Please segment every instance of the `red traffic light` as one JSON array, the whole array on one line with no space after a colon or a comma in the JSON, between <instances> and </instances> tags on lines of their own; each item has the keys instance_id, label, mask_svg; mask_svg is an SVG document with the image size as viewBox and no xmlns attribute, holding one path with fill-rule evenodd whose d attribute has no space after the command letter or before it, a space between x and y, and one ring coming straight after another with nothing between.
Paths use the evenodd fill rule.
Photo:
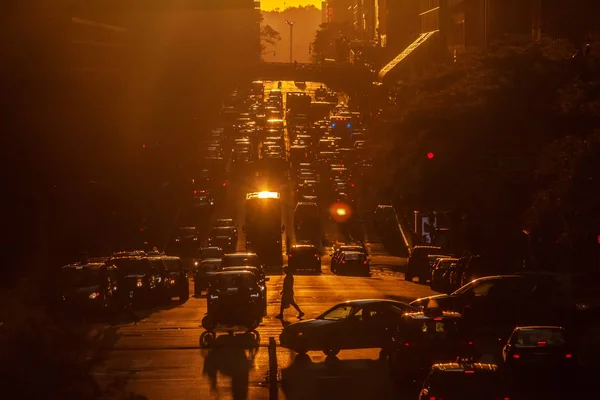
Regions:
<instances>
[{"instance_id":1,"label":"red traffic light","mask_svg":"<svg viewBox=\"0 0 600 400\"><path fill-rule=\"evenodd\" d=\"M427 158L429 159L433 159L435 156L436 155L432 152L428 152L427 154Z\"/></svg>"}]
</instances>

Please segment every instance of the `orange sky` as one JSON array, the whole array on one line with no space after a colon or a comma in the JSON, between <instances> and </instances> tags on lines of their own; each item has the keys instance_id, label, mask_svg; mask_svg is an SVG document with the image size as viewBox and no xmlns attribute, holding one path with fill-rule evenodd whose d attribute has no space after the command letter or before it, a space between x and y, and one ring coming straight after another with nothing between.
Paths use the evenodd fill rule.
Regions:
<instances>
[{"instance_id":1,"label":"orange sky","mask_svg":"<svg viewBox=\"0 0 600 400\"><path fill-rule=\"evenodd\" d=\"M322 0L261 0L261 9L267 11L274 10L272 9L278 8L283 9L289 7L293 7L311 5L317 6L320 9Z\"/></svg>"}]
</instances>

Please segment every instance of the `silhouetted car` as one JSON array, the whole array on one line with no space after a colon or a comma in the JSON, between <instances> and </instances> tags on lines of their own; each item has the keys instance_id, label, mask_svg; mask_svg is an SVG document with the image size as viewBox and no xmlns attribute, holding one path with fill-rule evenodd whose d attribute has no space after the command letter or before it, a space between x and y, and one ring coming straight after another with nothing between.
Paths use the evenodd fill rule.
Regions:
<instances>
[{"instance_id":1,"label":"silhouetted car","mask_svg":"<svg viewBox=\"0 0 600 400\"><path fill-rule=\"evenodd\" d=\"M119 286L117 270L114 266L109 266L102 263L88 263L86 264L75 264L64 266L61 271L62 300L64 306L71 310L78 310L84 312L97 312L99 313L111 310L119 306L118 290Z\"/></svg>"},{"instance_id":2,"label":"silhouetted car","mask_svg":"<svg viewBox=\"0 0 600 400\"><path fill-rule=\"evenodd\" d=\"M212 259L221 259L225 253L222 248L218 247L204 247L200 249L197 259L196 257L193 262L193 272L195 273L198 267L203 260Z\"/></svg>"},{"instance_id":3,"label":"silhouetted car","mask_svg":"<svg viewBox=\"0 0 600 400\"><path fill-rule=\"evenodd\" d=\"M414 311L405 313L402 317L401 322L392 337L393 343L389 359L389 368L391 380L396 383L407 383L416 380L423 379L425 374L433 363L445 360L454 360L460 356L473 356L473 343L470 339L463 325L462 317L459 313L434 309L427 309L422 311Z\"/></svg>"},{"instance_id":4,"label":"silhouetted car","mask_svg":"<svg viewBox=\"0 0 600 400\"><path fill-rule=\"evenodd\" d=\"M224 271L216 273L207 291L207 313L202 321L202 325L207 331L212 332L218 330L220 326L224 328L233 330L240 325L249 331L257 328L262 320L264 312L264 306L259 285L253 273L249 271Z\"/></svg>"},{"instance_id":5,"label":"silhouetted car","mask_svg":"<svg viewBox=\"0 0 600 400\"><path fill-rule=\"evenodd\" d=\"M354 251L363 252L367 257L366 248L360 245L343 245L336 249L331 255L332 259L331 260L331 264L330 268L333 273L336 273L338 265L339 264L341 255L346 251Z\"/></svg>"},{"instance_id":6,"label":"silhouetted car","mask_svg":"<svg viewBox=\"0 0 600 400\"><path fill-rule=\"evenodd\" d=\"M121 257L117 255L117 257L112 257L107 261L107 265L116 266L121 284L119 289L121 299L127 303L131 304L146 305L154 304L161 299L161 288L157 279L160 277L160 272L154 264L148 258L139 256L129 256Z\"/></svg>"},{"instance_id":7,"label":"silhouetted car","mask_svg":"<svg viewBox=\"0 0 600 400\"><path fill-rule=\"evenodd\" d=\"M213 227L209 235L208 240L208 246L213 247L218 247L222 248L226 252L235 252L237 245L237 233L234 228L228 227Z\"/></svg>"},{"instance_id":8,"label":"silhouetted car","mask_svg":"<svg viewBox=\"0 0 600 400\"><path fill-rule=\"evenodd\" d=\"M178 297L180 301L184 302L189 299L189 281L186 273L184 269L180 257L165 256L161 257L165 269L162 271L163 289L167 300L171 300L174 297Z\"/></svg>"},{"instance_id":9,"label":"silhouetted car","mask_svg":"<svg viewBox=\"0 0 600 400\"><path fill-rule=\"evenodd\" d=\"M408 262L407 269L405 275L405 280L410 281L415 277L419 277L419 282L422 283L429 279L431 266L429 262L428 256L432 254L439 254L441 249L439 246L415 246L412 250Z\"/></svg>"},{"instance_id":10,"label":"silhouetted car","mask_svg":"<svg viewBox=\"0 0 600 400\"><path fill-rule=\"evenodd\" d=\"M339 257L339 259L336 265L335 273L338 274L350 275L355 274L366 276L370 275L370 263L369 259L363 252L353 251L343 251Z\"/></svg>"},{"instance_id":11,"label":"silhouetted car","mask_svg":"<svg viewBox=\"0 0 600 400\"><path fill-rule=\"evenodd\" d=\"M396 331L398 323L405 312L414 309L407 304L401 302L389 300L354 300L338 304L314 319L296 322L285 327L280 336L280 343L282 347L289 348L301 354L313 350L321 350L327 355L336 355L341 349L378 348L388 352L392 345L392 334Z\"/></svg>"},{"instance_id":12,"label":"silhouetted car","mask_svg":"<svg viewBox=\"0 0 600 400\"><path fill-rule=\"evenodd\" d=\"M262 302L264 311L264 315L266 315L267 307L267 286L266 284L270 279L266 277L262 269L262 268L254 266L236 266L224 267L220 266L217 272L238 271L248 271L252 273L255 277L259 287L260 298Z\"/></svg>"},{"instance_id":13,"label":"silhouetted car","mask_svg":"<svg viewBox=\"0 0 600 400\"><path fill-rule=\"evenodd\" d=\"M549 325L560 324L563 318L567 318L575 311L575 307L556 291L556 287L551 276L545 275L534 276L508 275L501 275L481 278L474 280L450 294L446 294L424 297L411 302L412 307L425 308L433 299L441 309L459 312L471 328L488 332L493 332L501 338L507 338L514 326L529 323Z\"/></svg>"},{"instance_id":14,"label":"silhouetted car","mask_svg":"<svg viewBox=\"0 0 600 400\"><path fill-rule=\"evenodd\" d=\"M576 360L573 346L569 342L565 329L559 326L522 326L515 329L502 350L502 356L506 370L514 377L534 376L543 377L556 377L573 372L576 365Z\"/></svg>"},{"instance_id":15,"label":"silhouetted car","mask_svg":"<svg viewBox=\"0 0 600 400\"><path fill-rule=\"evenodd\" d=\"M202 291L207 289L214 276L218 270L221 263L221 258L215 258L211 259L205 259L200 262L195 272L194 277L194 292L195 296L201 295Z\"/></svg>"},{"instance_id":16,"label":"silhouetted car","mask_svg":"<svg viewBox=\"0 0 600 400\"><path fill-rule=\"evenodd\" d=\"M321 257L316 247L311 244L296 244L291 247L288 256L288 266L294 274L298 271L309 270L320 275L321 271Z\"/></svg>"},{"instance_id":17,"label":"silhouetted car","mask_svg":"<svg viewBox=\"0 0 600 400\"><path fill-rule=\"evenodd\" d=\"M455 362L449 362L434 364L431 368L430 372L423 385L418 398L420 400L431 400L435 399L454 400L484 400L511 399L507 394L504 377L495 364L477 363L470 360L459 360Z\"/></svg>"}]
</instances>

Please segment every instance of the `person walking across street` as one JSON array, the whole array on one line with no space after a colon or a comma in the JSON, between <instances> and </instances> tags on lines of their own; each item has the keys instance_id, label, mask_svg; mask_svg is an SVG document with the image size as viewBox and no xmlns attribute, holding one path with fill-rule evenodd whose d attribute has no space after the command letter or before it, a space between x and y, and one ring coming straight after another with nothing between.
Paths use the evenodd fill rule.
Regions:
<instances>
[{"instance_id":1,"label":"person walking across street","mask_svg":"<svg viewBox=\"0 0 600 400\"><path fill-rule=\"evenodd\" d=\"M293 289L294 283L294 278L292 273L289 267L284 267L284 272L286 275L284 279L282 292L280 293L282 297L281 300L280 313L275 317L283 320L283 311L291 305L299 312L298 318L302 318L305 314L301 310L294 300L294 293Z\"/></svg>"}]
</instances>

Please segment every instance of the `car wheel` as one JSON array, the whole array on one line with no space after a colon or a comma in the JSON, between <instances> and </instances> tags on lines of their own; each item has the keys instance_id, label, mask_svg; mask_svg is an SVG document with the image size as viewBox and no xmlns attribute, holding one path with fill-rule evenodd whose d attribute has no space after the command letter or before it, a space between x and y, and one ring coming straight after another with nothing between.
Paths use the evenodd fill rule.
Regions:
<instances>
[{"instance_id":1,"label":"car wheel","mask_svg":"<svg viewBox=\"0 0 600 400\"><path fill-rule=\"evenodd\" d=\"M199 340L199 344L201 348L207 348L211 347L214 342L216 338L216 334L213 332L204 331L200 336Z\"/></svg>"}]
</instances>

